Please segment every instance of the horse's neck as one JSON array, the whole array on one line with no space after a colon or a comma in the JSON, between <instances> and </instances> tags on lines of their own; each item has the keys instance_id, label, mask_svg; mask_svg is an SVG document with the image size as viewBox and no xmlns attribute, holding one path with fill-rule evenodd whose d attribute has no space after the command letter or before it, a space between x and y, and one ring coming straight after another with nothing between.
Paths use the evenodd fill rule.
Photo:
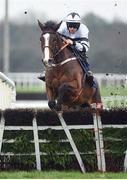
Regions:
<instances>
[{"instance_id":1,"label":"horse's neck","mask_svg":"<svg viewBox=\"0 0 127 180\"><path fill-rule=\"evenodd\" d=\"M67 59L73 57L74 57L74 55L71 50L67 47L65 48L60 52L62 53L59 53L58 57L57 55L57 60L58 62L62 62ZM62 47L62 46L61 45L61 47Z\"/></svg>"}]
</instances>

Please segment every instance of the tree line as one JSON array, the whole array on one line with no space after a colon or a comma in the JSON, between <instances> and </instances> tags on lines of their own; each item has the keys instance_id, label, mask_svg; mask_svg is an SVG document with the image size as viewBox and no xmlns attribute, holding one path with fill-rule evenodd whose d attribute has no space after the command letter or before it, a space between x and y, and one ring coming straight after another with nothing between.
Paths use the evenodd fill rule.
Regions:
<instances>
[{"instance_id":1,"label":"tree line","mask_svg":"<svg viewBox=\"0 0 127 180\"><path fill-rule=\"evenodd\" d=\"M127 24L117 20L111 23L110 23L99 17L92 14L89 14L81 20L88 26L90 32L89 37L91 47L88 53L88 61L90 62L91 68L94 73L120 73L127 74L127 62L126 64L127 56L127 49L126 51L127 43ZM41 72L44 68L41 59L42 58L40 44L40 37L41 33L37 22L34 24L18 24L11 22L10 25L10 72ZM3 32L4 34L3 22L0 22L0 66L1 72L3 65Z\"/></svg>"}]
</instances>

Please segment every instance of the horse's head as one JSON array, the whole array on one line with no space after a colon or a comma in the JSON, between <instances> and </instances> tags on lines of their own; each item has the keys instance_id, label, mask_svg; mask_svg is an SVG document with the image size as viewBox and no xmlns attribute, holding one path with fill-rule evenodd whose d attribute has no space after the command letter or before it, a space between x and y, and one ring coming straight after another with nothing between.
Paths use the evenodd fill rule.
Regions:
<instances>
[{"instance_id":1,"label":"horse's head","mask_svg":"<svg viewBox=\"0 0 127 180\"><path fill-rule=\"evenodd\" d=\"M59 29L60 23L58 24L52 21L49 21L44 24L42 24L39 20L38 22L39 26L42 32L41 38L40 39L41 43L41 47L43 55L43 62L46 67L50 67L54 60L54 59L56 56L60 48L60 43L61 45L62 41L60 37L57 32L58 27Z\"/></svg>"}]
</instances>

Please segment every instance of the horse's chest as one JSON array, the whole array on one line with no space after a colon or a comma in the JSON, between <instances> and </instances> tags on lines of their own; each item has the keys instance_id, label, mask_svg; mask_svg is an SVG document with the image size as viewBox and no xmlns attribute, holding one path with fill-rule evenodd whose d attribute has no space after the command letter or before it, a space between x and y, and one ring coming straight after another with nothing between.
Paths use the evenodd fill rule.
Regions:
<instances>
[{"instance_id":1,"label":"horse's chest","mask_svg":"<svg viewBox=\"0 0 127 180\"><path fill-rule=\"evenodd\" d=\"M70 77L65 73L64 74L61 70L61 72L53 74L53 76L51 76L50 80L49 85L53 87L57 87L61 85L59 84L63 84L62 83L70 81Z\"/></svg>"},{"instance_id":2,"label":"horse's chest","mask_svg":"<svg viewBox=\"0 0 127 180\"><path fill-rule=\"evenodd\" d=\"M58 87L60 84L68 81L66 76L61 74L57 76L56 76L53 78L51 83L53 87Z\"/></svg>"},{"instance_id":3,"label":"horse's chest","mask_svg":"<svg viewBox=\"0 0 127 180\"><path fill-rule=\"evenodd\" d=\"M68 67L65 66L67 65L58 68L52 69L54 70L49 71L47 75L48 75L48 86L54 87L56 88L62 84L65 83L70 83L75 79L75 75L77 72L76 73L77 69L76 71L74 67L73 69L73 63L71 67L69 65L69 69Z\"/></svg>"}]
</instances>

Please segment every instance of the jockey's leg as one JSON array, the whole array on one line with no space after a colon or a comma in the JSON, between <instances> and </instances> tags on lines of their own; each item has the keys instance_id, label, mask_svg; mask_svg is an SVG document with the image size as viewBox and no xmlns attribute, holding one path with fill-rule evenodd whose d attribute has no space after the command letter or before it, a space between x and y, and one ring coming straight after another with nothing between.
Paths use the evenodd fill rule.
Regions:
<instances>
[{"instance_id":1,"label":"jockey's leg","mask_svg":"<svg viewBox=\"0 0 127 180\"><path fill-rule=\"evenodd\" d=\"M87 72L86 73L86 78L88 82L91 86L96 87L96 83L94 79L93 73L90 69L90 65L89 64L86 60L83 62L84 68Z\"/></svg>"}]
</instances>

